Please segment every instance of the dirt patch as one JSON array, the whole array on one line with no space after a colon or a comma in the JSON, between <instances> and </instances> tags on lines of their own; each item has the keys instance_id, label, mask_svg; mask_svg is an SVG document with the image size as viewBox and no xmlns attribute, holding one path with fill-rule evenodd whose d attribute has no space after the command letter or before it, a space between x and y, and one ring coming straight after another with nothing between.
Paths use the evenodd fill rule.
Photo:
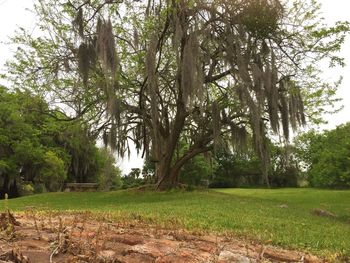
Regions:
<instances>
[{"instance_id":1,"label":"dirt patch","mask_svg":"<svg viewBox=\"0 0 350 263\"><path fill-rule=\"evenodd\" d=\"M295 251L289 251L274 247L240 240L212 234L196 234L181 230L172 230L146 226L141 223L139 224L123 222L115 222L109 219L95 218L89 214L48 214L42 215L31 212L14 216L12 221L6 220L8 225L4 227L7 231L1 231L0 242L0 263L9 262L21 263L74 262L81 263L98 262L152 262L159 263L182 262L218 262L222 263L235 262L325 262L319 258L303 253Z\"/></svg>"}]
</instances>

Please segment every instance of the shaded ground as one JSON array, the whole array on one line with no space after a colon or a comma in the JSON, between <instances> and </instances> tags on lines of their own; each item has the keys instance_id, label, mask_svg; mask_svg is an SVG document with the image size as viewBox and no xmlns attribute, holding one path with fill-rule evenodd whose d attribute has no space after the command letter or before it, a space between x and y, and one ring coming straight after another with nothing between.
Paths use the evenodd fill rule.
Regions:
<instances>
[{"instance_id":1,"label":"shaded ground","mask_svg":"<svg viewBox=\"0 0 350 263\"><path fill-rule=\"evenodd\" d=\"M116 222L107 218L97 218L89 213L61 214L53 213L40 214L30 210L24 213L15 215L13 219L8 213L0 214L0 228L2 229L0 239L0 263L7 262L25 263L60 262L161 262L276 262L325 262L318 258L301 252L283 250L275 247L246 242L227 236L217 236L212 234L192 233L183 230L165 229L154 227L150 227L135 220L131 222Z\"/></svg>"}]
</instances>

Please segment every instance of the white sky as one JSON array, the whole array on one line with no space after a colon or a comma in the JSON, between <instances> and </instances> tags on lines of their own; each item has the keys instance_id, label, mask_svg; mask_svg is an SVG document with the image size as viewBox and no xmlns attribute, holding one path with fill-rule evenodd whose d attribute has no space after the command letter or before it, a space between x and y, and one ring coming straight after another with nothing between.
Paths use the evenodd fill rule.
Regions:
<instances>
[{"instance_id":1,"label":"white sky","mask_svg":"<svg viewBox=\"0 0 350 263\"><path fill-rule=\"evenodd\" d=\"M26 28L32 29L35 23L35 17L33 13L27 10L32 8L33 0L0 0L0 73L4 72L3 63L12 57L13 48L6 43L9 36L13 35L15 30L20 26ZM324 73L324 78L331 80L336 80L341 75L344 77L343 82L338 91L338 96L343 99L342 104L344 105L344 109L340 112L333 115L325 116L325 118L328 122L328 124L322 127L328 129L333 128L338 125L350 121L350 39L349 36L343 47L341 54L345 59L347 66L343 68L330 69L325 66ZM350 20L350 1L344 0L318 0L322 5L323 18L325 16L325 22L331 24L340 20ZM133 154L130 160L125 160L119 163L124 173L128 173L132 167L142 167L142 160Z\"/></svg>"}]
</instances>

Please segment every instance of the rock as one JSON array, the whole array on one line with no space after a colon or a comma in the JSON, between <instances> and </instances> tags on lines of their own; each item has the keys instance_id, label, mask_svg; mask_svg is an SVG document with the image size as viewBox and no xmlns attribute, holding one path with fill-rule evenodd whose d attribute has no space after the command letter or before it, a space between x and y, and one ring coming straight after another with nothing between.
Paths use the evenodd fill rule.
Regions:
<instances>
[{"instance_id":1,"label":"rock","mask_svg":"<svg viewBox=\"0 0 350 263\"><path fill-rule=\"evenodd\" d=\"M127 254L127 251L130 250L131 246L123 243L118 243L111 241L106 241L104 244L104 249L107 250L112 250L116 252L116 254L120 254L123 255Z\"/></svg>"},{"instance_id":2,"label":"rock","mask_svg":"<svg viewBox=\"0 0 350 263\"><path fill-rule=\"evenodd\" d=\"M151 256L155 258L157 258L167 254L171 254L175 252L178 247L178 242L175 242L167 240L162 240L161 242L159 241L150 241L144 244L141 244L133 246L129 251L131 254L131 252L138 253Z\"/></svg>"},{"instance_id":3,"label":"rock","mask_svg":"<svg viewBox=\"0 0 350 263\"><path fill-rule=\"evenodd\" d=\"M304 263L322 263L326 261L322 260L321 259L311 255L305 255L304 259Z\"/></svg>"},{"instance_id":4,"label":"rock","mask_svg":"<svg viewBox=\"0 0 350 263\"><path fill-rule=\"evenodd\" d=\"M193 242L196 248L197 248L202 251L204 251L210 253L215 253L216 249L217 249L217 245L213 243L203 241L199 240L200 241L195 241Z\"/></svg>"},{"instance_id":5,"label":"rock","mask_svg":"<svg viewBox=\"0 0 350 263\"><path fill-rule=\"evenodd\" d=\"M49 261L47 260L50 258L51 252L48 250L49 251L31 250L23 250L23 257L27 258L28 261L28 262L32 263L41 262ZM27 261L16 261L15 259L15 262L26 263ZM23 260L22 258L21 260Z\"/></svg>"},{"instance_id":6,"label":"rock","mask_svg":"<svg viewBox=\"0 0 350 263\"><path fill-rule=\"evenodd\" d=\"M302 257L298 254L296 252L288 251L278 251L274 249L268 248L264 251L263 256L265 258L283 262L300 262Z\"/></svg>"},{"instance_id":7,"label":"rock","mask_svg":"<svg viewBox=\"0 0 350 263\"><path fill-rule=\"evenodd\" d=\"M164 263L181 262L183 263L192 262L191 259L180 257L179 255L171 254L169 255L165 255L167 256L160 257L156 259L155 263Z\"/></svg>"},{"instance_id":8,"label":"rock","mask_svg":"<svg viewBox=\"0 0 350 263\"><path fill-rule=\"evenodd\" d=\"M100 251L98 254L98 257L106 261L110 261L113 260L116 254L117 253L112 250L102 250L104 251Z\"/></svg>"},{"instance_id":9,"label":"rock","mask_svg":"<svg viewBox=\"0 0 350 263\"><path fill-rule=\"evenodd\" d=\"M315 209L311 212L314 214L320 216L333 218L337 217L336 215L328 211L320 209Z\"/></svg>"},{"instance_id":10,"label":"rock","mask_svg":"<svg viewBox=\"0 0 350 263\"><path fill-rule=\"evenodd\" d=\"M288 205L287 204L283 204L278 207L282 208L288 208Z\"/></svg>"},{"instance_id":11,"label":"rock","mask_svg":"<svg viewBox=\"0 0 350 263\"><path fill-rule=\"evenodd\" d=\"M175 263L179 262L184 263L205 262L211 262L210 259L212 258L212 254L205 252L201 252L194 249L184 248L180 248L179 250L174 253L168 254L158 257L155 263Z\"/></svg>"},{"instance_id":12,"label":"rock","mask_svg":"<svg viewBox=\"0 0 350 263\"><path fill-rule=\"evenodd\" d=\"M250 263L252 262L249 258L239 254L234 253L230 251L224 251L226 250L222 251L221 251L218 258L218 263L227 263L231 262L244 263Z\"/></svg>"},{"instance_id":13,"label":"rock","mask_svg":"<svg viewBox=\"0 0 350 263\"><path fill-rule=\"evenodd\" d=\"M34 240L22 240L18 241L17 245L23 249L30 250L41 250L41 249L49 251L50 249L50 243L44 240L36 240L32 239Z\"/></svg>"},{"instance_id":14,"label":"rock","mask_svg":"<svg viewBox=\"0 0 350 263\"><path fill-rule=\"evenodd\" d=\"M131 253L121 257L117 257L117 261L115 262L136 263L140 263L138 262L147 263L151 263L155 262L155 259L152 257L151 256L138 253Z\"/></svg>"},{"instance_id":15,"label":"rock","mask_svg":"<svg viewBox=\"0 0 350 263\"><path fill-rule=\"evenodd\" d=\"M124 235L119 235L114 237L113 240L114 241L125 244L133 246L134 245L142 244L144 238L140 235L122 234Z\"/></svg>"}]
</instances>

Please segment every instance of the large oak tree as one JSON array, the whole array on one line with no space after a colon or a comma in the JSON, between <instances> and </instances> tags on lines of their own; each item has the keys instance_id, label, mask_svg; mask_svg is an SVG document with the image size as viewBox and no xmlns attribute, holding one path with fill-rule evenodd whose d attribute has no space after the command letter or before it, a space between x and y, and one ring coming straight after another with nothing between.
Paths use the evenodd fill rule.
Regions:
<instances>
[{"instance_id":1,"label":"large oak tree","mask_svg":"<svg viewBox=\"0 0 350 263\"><path fill-rule=\"evenodd\" d=\"M164 189L175 185L182 167L187 161L199 154L220 148L243 150L251 146L256 150L262 162L262 172L268 185L267 169L269 161L267 145L268 136L273 133L281 133L287 140L290 135L290 128L295 129L314 117L315 105L322 105L322 99L335 92L334 88L318 79L317 61L328 58L332 64L342 64L342 60L333 54L341 48L348 27L348 23L338 23L333 27L324 27L318 18L318 7L315 1L295 1L291 3L275 0L112 0L62 1L38 0L35 6L41 31L40 36L33 36L23 29L14 39L16 43L25 44L17 53L15 60L9 64L9 78L17 85L45 95L52 105L70 115L72 119L82 118L89 124L93 136L101 136L108 145L122 155L130 151L132 141L136 148L155 162L156 168L157 189ZM186 151L176 154L180 141L185 141L190 145Z\"/></svg>"}]
</instances>

